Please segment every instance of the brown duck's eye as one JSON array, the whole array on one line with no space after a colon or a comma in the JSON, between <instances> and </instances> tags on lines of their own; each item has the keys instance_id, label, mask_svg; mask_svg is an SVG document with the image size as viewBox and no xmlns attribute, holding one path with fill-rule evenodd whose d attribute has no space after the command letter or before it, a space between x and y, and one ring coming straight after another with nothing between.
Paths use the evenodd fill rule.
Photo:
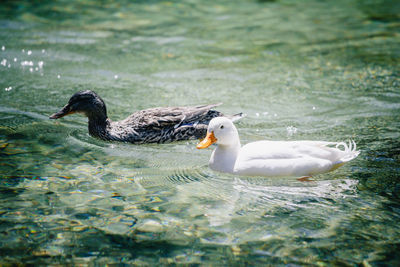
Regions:
<instances>
[{"instance_id":1,"label":"brown duck's eye","mask_svg":"<svg viewBox=\"0 0 400 267\"><path fill-rule=\"evenodd\" d=\"M222 125L221 124L220 129L224 129L224 125Z\"/></svg>"}]
</instances>

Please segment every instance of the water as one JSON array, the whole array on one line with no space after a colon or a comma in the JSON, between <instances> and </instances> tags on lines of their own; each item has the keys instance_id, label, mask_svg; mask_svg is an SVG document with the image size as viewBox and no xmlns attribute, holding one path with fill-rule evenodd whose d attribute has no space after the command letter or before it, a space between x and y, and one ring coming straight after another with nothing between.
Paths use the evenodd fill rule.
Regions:
<instances>
[{"instance_id":1,"label":"water","mask_svg":"<svg viewBox=\"0 0 400 267\"><path fill-rule=\"evenodd\" d=\"M393 266L399 264L400 212L400 151L399 6L398 1L189 1L102 1L42 1L38 3L19 1L4 3L0 6L0 152L1 156L0 181L0 264L64 264L209 265L334 265ZM224 102L218 109L228 114L243 112L247 114L237 125L243 143L259 140L297 140L356 141L361 152L358 158L332 173L315 176L313 182L306 183L290 178L246 178L212 172L206 165L212 150L196 150L196 141L159 145L135 145L100 141L88 135L86 118L74 114L54 122L47 117L62 107L73 93L82 89L92 89L99 93L106 102L110 119L123 119L135 110L158 106L187 105Z\"/></svg>"}]
</instances>

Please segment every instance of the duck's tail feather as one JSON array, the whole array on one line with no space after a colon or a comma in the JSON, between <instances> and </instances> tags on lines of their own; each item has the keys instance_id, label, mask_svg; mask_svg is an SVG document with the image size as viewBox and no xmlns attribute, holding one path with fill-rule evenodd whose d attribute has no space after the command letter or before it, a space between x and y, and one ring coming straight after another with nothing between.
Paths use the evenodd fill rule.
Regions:
<instances>
[{"instance_id":1,"label":"duck's tail feather","mask_svg":"<svg viewBox=\"0 0 400 267\"><path fill-rule=\"evenodd\" d=\"M357 150L357 148L356 144L354 140L350 140L348 144L347 144L344 142L340 142L336 144L336 148L340 149L343 153L341 157L335 164L342 164L346 162L350 161L355 158L360 154L360 151ZM343 146L343 150L339 148Z\"/></svg>"},{"instance_id":2,"label":"duck's tail feather","mask_svg":"<svg viewBox=\"0 0 400 267\"><path fill-rule=\"evenodd\" d=\"M235 122L247 116L245 115L247 114L245 114L241 112L233 115L227 116L225 117L229 118L232 122Z\"/></svg>"}]
</instances>

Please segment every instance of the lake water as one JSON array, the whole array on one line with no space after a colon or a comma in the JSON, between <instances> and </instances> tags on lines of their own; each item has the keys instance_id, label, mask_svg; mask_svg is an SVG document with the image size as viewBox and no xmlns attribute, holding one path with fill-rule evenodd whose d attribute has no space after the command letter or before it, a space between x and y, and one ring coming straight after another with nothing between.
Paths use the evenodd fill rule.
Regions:
<instances>
[{"instance_id":1,"label":"lake water","mask_svg":"<svg viewBox=\"0 0 400 267\"><path fill-rule=\"evenodd\" d=\"M0 265L19 264L47 265L51 264L94 265L112 264L147 265L193 265L220 266L239 265L394 266L400 264L400 64L400 3L394 0L282 1L93 1L10 1L0 6ZM94 90L106 101L109 117L114 120L123 119L134 111L157 106L191 105L224 102L218 109L227 114L243 112L248 116L236 124L243 143L261 140L313 140L340 141L355 140L361 153L359 157L332 173L315 176L313 182L300 182L293 178L247 178L213 172L207 165L212 149L196 150L197 140L158 145L136 145L101 141L88 135L86 118L75 114L53 122L47 117L62 107L73 93L84 89Z\"/></svg>"}]
</instances>

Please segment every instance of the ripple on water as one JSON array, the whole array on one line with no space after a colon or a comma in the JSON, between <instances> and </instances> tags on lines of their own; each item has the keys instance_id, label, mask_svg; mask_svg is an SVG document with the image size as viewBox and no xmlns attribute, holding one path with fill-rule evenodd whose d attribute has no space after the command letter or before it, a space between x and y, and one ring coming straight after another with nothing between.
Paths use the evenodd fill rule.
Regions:
<instances>
[{"instance_id":1,"label":"ripple on water","mask_svg":"<svg viewBox=\"0 0 400 267\"><path fill-rule=\"evenodd\" d=\"M158 36L153 36L149 37L145 36L136 36L130 39L133 43L140 42L150 42L155 43L159 45L164 45L169 44L180 43L186 40L186 38L182 36L168 37Z\"/></svg>"}]
</instances>

